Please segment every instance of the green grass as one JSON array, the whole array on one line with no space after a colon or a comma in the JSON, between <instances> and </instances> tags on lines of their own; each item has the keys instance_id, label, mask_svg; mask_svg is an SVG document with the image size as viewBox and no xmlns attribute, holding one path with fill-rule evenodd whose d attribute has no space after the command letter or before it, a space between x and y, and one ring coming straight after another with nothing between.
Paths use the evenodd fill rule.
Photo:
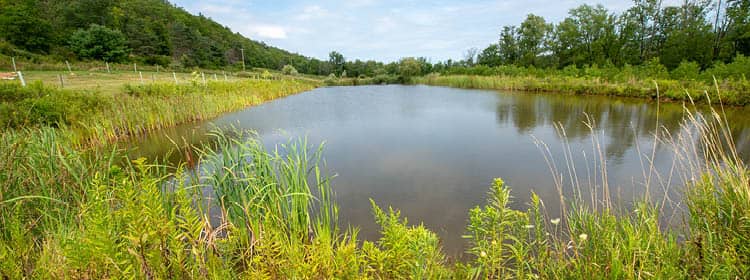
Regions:
<instances>
[{"instance_id":1,"label":"green grass","mask_svg":"<svg viewBox=\"0 0 750 280\"><path fill-rule=\"evenodd\" d=\"M25 87L12 83L0 83L0 126L11 128L46 126L61 127L64 133L70 134L70 139L79 145L108 143L116 139L137 135L150 131L187 122L211 118L226 112L233 111L281 97L315 88L320 84L310 80L287 79L271 80L240 79L232 81L203 81L201 76L195 73L190 81L179 84L164 82L141 84L126 84L115 92L103 92L97 89L84 90L61 89L38 82Z\"/></svg>"},{"instance_id":2,"label":"green grass","mask_svg":"<svg viewBox=\"0 0 750 280\"><path fill-rule=\"evenodd\" d=\"M748 170L731 151L720 119L692 115L700 145L710 148L698 154L687 138L663 136L664 143L671 143L684 157L683 166L691 166L687 174L699 174L698 180L686 181L684 202L689 213L684 224L665 227L658 203L645 198L630 209L613 206L595 209L576 199L567 200L565 215L550 214L536 195L526 211L510 209L511 189L499 178L491 185L486 205L470 210L467 230L469 260L449 262L442 252L438 236L421 225L413 226L394 209L385 210L372 203L374 218L382 228L382 237L376 241L359 241L356 228L340 228L332 183L321 163L322 147L309 145L303 138L267 151L251 134L214 132L215 144L201 148L198 173L179 166L152 165L141 159L119 164L120 152L86 154L78 151L55 129L23 129L3 133L0 149L0 222L0 275L10 278L200 278L223 279L231 278L462 279L508 278L577 279L700 278L721 279L746 278L750 272L750 183Z\"/></svg>"},{"instance_id":3,"label":"green grass","mask_svg":"<svg viewBox=\"0 0 750 280\"><path fill-rule=\"evenodd\" d=\"M314 87L314 82L285 79L203 83L197 79L185 84L159 83L124 87L121 93L61 90L38 84L25 88L7 84L0 85L4 128L0 140L0 277L9 279L112 278L196 279L510 279L672 279L676 278L739 279L750 278L750 172L738 158L721 110L702 115L686 109L691 135L656 134L660 143L675 150L685 195L681 203L687 210L683 223L666 225L662 202L645 197L632 208L620 207L605 195L589 203L575 198L564 198L565 211L550 210L533 194L528 210L511 209L511 188L498 178L491 184L486 204L470 210L466 231L469 258L464 261L449 261L441 249L439 236L422 225L411 225L396 209L382 208L372 201L373 216L383 232L380 240L360 241L356 229L339 224L333 184L322 163L323 147L299 139L267 151L253 135L238 131L213 132L211 144L198 147L198 170L147 162L143 159L129 160L117 148L81 149L82 143L102 142L185 121L207 117Z\"/></svg>"},{"instance_id":4,"label":"green grass","mask_svg":"<svg viewBox=\"0 0 750 280\"><path fill-rule=\"evenodd\" d=\"M627 81L610 81L600 78L557 75L533 76L505 76L447 75L430 75L413 79L413 83L461 88L540 92L547 92L569 94L618 96L657 99L661 101L682 101L717 104L720 102L727 105L742 106L750 104L750 82L746 80L730 80L719 83L718 86L700 81L683 81L664 79L655 80L639 79L634 79ZM717 86L722 95L717 95Z\"/></svg>"}]
</instances>

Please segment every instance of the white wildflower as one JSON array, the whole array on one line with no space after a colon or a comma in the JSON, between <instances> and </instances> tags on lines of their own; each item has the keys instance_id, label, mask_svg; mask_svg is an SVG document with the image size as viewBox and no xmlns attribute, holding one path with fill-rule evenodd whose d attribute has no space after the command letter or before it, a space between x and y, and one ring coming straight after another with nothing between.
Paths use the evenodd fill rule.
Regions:
<instances>
[{"instance_id":1,"label":"white wildflower","mask_svg":"<svg viewBox=\"0 0 750 280\"><path fill-rule=\"evenodd\" d=\"M585 241L588 237L588 235L584 233L582 233L579 235L579 239L582 241Z\"/></svg>"},{"instance_id":2,"label":"white wildflower","mask_svg":"<svg viewBox=\"0 0 750 280\"><path fill-rule=\"evenodd\" d=\"M553 225L557 226L560 222L561 220L560 218L557 218L553 219L550 221Z\"/></svg>"}]
</instances>

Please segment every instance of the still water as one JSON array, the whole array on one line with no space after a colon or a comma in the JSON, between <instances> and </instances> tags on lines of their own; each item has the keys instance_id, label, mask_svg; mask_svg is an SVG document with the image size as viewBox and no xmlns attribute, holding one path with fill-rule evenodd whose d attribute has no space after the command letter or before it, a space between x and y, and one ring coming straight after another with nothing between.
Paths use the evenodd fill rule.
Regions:
<instances>
[{"instance_id":1,"label":"still water","mask_svg":"<svg viewBox=\"0 0 750 280\"><path fill-rule=\"evenodd\" d=\"M685 131L679 124L684 118L682 104L657 104L645 100L604 97L517 93L422 86L363 86L321 88L222 116L210 121L185 125L153 133L131 143L133 156L162 157L177 143L195 143L209 139L205 134L215 127L233 126L256 131L267 146L288 142L292 138L307 137L309 143L325 142L324 158L330 173L336 174L333 185L340 210L340 223L360 227L360 238L375 240L380 236L371 213L369 198L373 199L382 207L391 206L400 210L411 224L423 224L440 235L447 254L459 255L466 244L461 237L465 228L469 209L485 203L492 178L501 177L512 187L514 209L526 209L532 191L541 197L549 214L554 217L560 208L558 190L545 154L548 146L551 161L557 165L556 174L563 174L564 193L572 196L573 190L567 166L574 166L583 198L589 198L594 193L601 196L603 181L608 182L613 200L625 207L645 193L644 169L649 169L648 157L655 151L654 166L663 176L652 180L650 189L655 197L663 197L665 192L674 199L679 199L679 188L664 189L671 185L679 185L679 176L670 173L674 158L668 145L660 145L654 150L653 132L657 122L674 135ZM750 121L746 109L732 109L727 111L740 152L745 158L750 150ZM606 165L606 180L600 170Z\"/></svg>"}]
</instances>

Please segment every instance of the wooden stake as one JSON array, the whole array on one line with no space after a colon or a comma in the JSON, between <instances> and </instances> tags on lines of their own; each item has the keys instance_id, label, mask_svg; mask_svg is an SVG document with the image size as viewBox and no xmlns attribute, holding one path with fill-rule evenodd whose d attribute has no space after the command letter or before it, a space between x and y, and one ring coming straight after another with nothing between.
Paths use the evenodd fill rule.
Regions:
<instances>
[{"instance_id":1,"label":"wooden stake","mask_svg":"<svg viewBox=\"0 0 750 280\"><path fill-rule=\"evenodd\" d=\"M175 84L178 84L178 80L177 79L176 74L177 73L173 72L173 76Z\"/></svg>"},{"instance_id":2,"label":"wooden stake","mask_svg":"<svg viewBox=\"0 0 750 280\"><path fill-rule=\"evenodd\" d=\"M137 69L137 65L138 64L134 63L134 72L138 72Z\"/></svg>"},{"instance_id":3,"label":"wooden stake","mask_svg":"<svg viewBox=\"0 0 750 280\"><path fill-rule=\"evenodd\" d=\"M58 76L61 86L61 88L64 88L65 84L64 86L64 80L62 75L58 74Z\"/></svg>"},{"instance_id":4,"label":"wooden stake","mask_svg":"<svg viewBox=\"0 0 750 280\"><path fill-rule=\"evenodd\" d=\"M219 80L218 79L216 73L214 73L213 76L215 81Z\"/></svg>"},{"instance_id":5,"label":"wooden stake","mask_svg":"<svg viewBox=\"0 0 750 280\"><path fill-rule=\"evenodd\" d=\"M205 76L203 72L201 72L201 74L204 86L206 83L206 81Z\"/></svg>"},{"instance_id":6,"label":"wooden stake","mask_svg":"<svg viewBox=\"0 0 750 280\"><path fill-rule=\"evenodd\" d=\"M141 84L145 84L144 83L142 72L139 71L138 73L139 73Z\"/></svg>"},{"instance_id":7,"label":"wooden stake","mask_svg":"<svg viewBox=\"0 0 750 280\"><path fill-rule=\"evenodd\" d=\"M17 73L23 87L26 87L26 82L23 75L21 71L18 71Z\"/></svg>"},{"instance_id":8,"label":"wooden stake","mask_svg":"<svg viewBox=\"0 0 750 280\"><path fill-rule=\"evenodd\" d=\"M226 82L228 79L226 74L224 70L223 73L223 75Z\"/></svg>"},{"instance_id":9,"label":"wooden stake","mask_svg":"<svg viewBox=\"0 0 750 280\"><path fill-rule=\"evenodd\" d=\"M156 68L156 72L159 73L159 66L157 63Z\"/></svg>"},{"instance_id":10,"label":"wooden stake","mask_svg":"<svg viewBox=\"0 0 750 280\"><path fill-rule=\"evenodd\" d=\"M16 65L15 58L16 57L12 57L12 63L14 71L14 72L18 72Z\"/></svg>"},{"instance_id":11,"label":"wooden stake","mask_svg":"<svg viewBox=\"0 0 750 280\"><path fill-rule=\"evenodd\" d=\"M73 74L72 69L68 61L67 60L65 61L70 74L72 75Z\"/></svg>"},{"instance_id":12,"label":"wooden stake","mask_svg":"<svg viewBox=\"0 0 750 280\"><path fill-rule=\"evenodd\" d=\"M112 73L110 71L110 68L108 62L105 61L106 67L108 73Z\"/></svg>"},{"instance_id":13,"label":"wooden stake","mask_svg":"<svg viewBox=\"0 0 750 280\"><path fill-rule=\"evenodd\" d=\"M244 52L244 48L241 48L241 54L242 62L243 72L247 71L246 70L245 63Z\"/></svg>"}]
</instances>

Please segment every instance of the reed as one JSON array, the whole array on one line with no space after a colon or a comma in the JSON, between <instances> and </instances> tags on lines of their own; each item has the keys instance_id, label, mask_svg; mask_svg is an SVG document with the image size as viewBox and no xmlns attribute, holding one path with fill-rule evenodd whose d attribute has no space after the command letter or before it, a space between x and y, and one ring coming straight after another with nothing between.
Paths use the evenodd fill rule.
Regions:
<instances>
[{"instance_id":1,"label":"reed","mask_svg":"<svg viewBox=\"0 0 750 280\"><path fill-rule=\"evenodd\" d=\"M37 83L25 88L12 84L0 83L0 123L7 128L48 126L59 127L78 145L100 144L187 122L208 119L224 113L259 104L269 100L308 90L317 86L315 82L298 80L247 80L227 82L223 81L208 81L205 85L194 79L188 84L157 83L142 85L126 85L121 93L106 94L95 91L78 91L53 88Z\"/></svg>"},{"instance_id":2,"label":"reed","mask_svg":"<svg viewBox=\"0 0 750 280\"><path fill-rule=\"evenodd\" d=\"M598 95L632 97L655 99L662 101L681 101L701 103L710 103L710 100L720 99L713 85L698 81L682 81L661 79L657 80L637 79L626 81L611 81L594 77L580 77L559 75L535 76L512 76L508 75L490 76L462 75L438 75L434 74L412 79L414 83L421 84L461 88L537 92L543 92L585 95ZM741 79L722 82L719 86L722 94L723 104L735 106L744 106L750 104L750 82Z\"/></svg>"},{"instance_id":3,"label":"reed","mask_svg":"<svg viewBox=\"0 0 750 280\"><path fill-rule=\"evenodd\" d=\"M551 167L552 175L552 181L560 190L564 210L548 209L535 194L527 210L510 209L511 188L498 178L490 187L487 204L470 210L466 234L469 260L449 262L441 250L438 236L421 225L411 225L394 209L384 209L372 203L374 218L383 230L380 240L358 241L357 229L340 226L334 190L322 160L323 148L300 139L269 149L250 133L239 131L214 131L212 144L196 147L200 158L196 168L148 163L144 159L124 160L124 153L115 148L105 151L80 149L72 124L62 129L39 125L7 130L0 136L0 263L0 275L4 278L136 278L225 279L240 278L283 279L360 278L393 279L580 278L627 279L650 278L701 278L742 279L750 276L750 181L747 167L740 161L721 108L702 114L686 106L685 134L671 135L664 128L654 134L658 143L675 150L676 170L665 175L649 168L648 152L644 153L646 184L657 188L672 178L679 178L687 195L680 201L670 202L645 196L631 208L618 205L607 191L596 193L587 204L580 190L571 165ZM202 101L200 93L227 97L244 89L241 85L208 85L217 89L207 94L203 85L133 87L122 97L172 103L187 97ZM667 202L685 206L684 223L665 224ZM606 165L595 159L594 168L600 171L597 188L606 189ZM272 89L258 98L274 98L281 91ZM563 187L573 187L573 197L565 197ZM564 146L566 157L574 156Z\"/></svg>"}]
</instances>

